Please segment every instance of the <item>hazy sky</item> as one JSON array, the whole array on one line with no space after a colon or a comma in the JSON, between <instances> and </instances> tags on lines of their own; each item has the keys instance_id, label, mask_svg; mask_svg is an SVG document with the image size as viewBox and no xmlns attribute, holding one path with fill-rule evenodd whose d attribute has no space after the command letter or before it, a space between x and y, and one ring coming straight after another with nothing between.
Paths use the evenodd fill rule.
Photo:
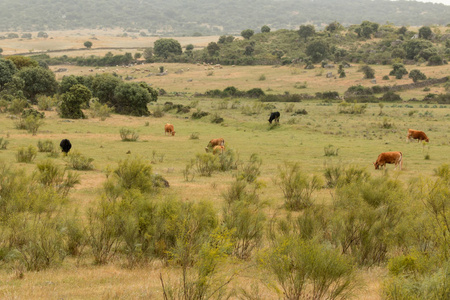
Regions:
<instances>
[{"instance_id":1,"label":"hazy sky","mask_svg":"<svg viewBox=\"0 0 450 300\"><path fill-rule=\"evenodd\" d=\"M426 2L441 3L446 5L450 5L450 0L416 0L422 2Z\"/></svg>"}]
</instances>

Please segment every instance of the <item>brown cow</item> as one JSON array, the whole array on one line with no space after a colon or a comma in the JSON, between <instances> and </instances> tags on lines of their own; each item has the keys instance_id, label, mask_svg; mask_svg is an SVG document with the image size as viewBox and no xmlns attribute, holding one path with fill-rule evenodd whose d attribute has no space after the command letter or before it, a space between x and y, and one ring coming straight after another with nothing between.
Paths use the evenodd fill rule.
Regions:
<instances>
[{"instance_id":1,"label":"brown cow","mask_svg":"<svg viewBox=\"0 0 450 300\"><path fill-rule=\"evenodd\" d=\"M400 171L402 168L402 152L396 151L392 152L385 152L380 154L377 159L376 162L373 163L375 167L375 169L379 169L381 167L385 167L386 164L395 164L395 170L397 167L397 165L400 165Z\"/></svg>"},{"instance_id":2,"label":"brown cow","mask_svg":"<svg viewBox=\"0 0 450 300\"><path fill-rule=\"evenodd\" d=\"M412 139L416 139L419 141L417 142L424 140L427 142L429 142L429 139L426 134L422 131L410 129L408 129L407 141L409 141Z\"/></svg>"},{"instance_id":3,"label":"brown cow","mask_svg":"<svg viewBox=\"0 0 450 300\"><path fill-rule=\"evenodd\" d=\"M210 140L210 141L207 146L208 147L220 146L224 146L224 139L222 138L216 138L218 139L214 139Z\"/></svg>"},{"instance_id":4,"label":"brown cow","mask_svg":"<svg viewBox=\"0 0 450 300\"><path fill-rule=\"evenodd\" d=\"M219 154L217 153L223 154L224 150L225 152L225 147L221 145L217 145L219 146L214 146L213 150L213 154Z\"/></svg>"},{"instance_id":5,"label":"brown cow","mask_svg":"<svg viewBox=\"0 0 450 300\"><path fill-rule=\"evenodd\" d=\"M172 135L173 136L175 135L174 126L171 124L167 123L166 125L165 123L165 136L167 132L168 133Z\"/></svg>"}]
</instances>

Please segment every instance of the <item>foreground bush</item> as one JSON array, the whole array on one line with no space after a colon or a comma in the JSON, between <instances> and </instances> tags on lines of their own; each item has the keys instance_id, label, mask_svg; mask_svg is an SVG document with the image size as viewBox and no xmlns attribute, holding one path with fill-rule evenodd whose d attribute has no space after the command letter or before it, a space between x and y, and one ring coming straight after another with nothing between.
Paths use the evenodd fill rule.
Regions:
<instances>
[{"instance_id":1,"label":"foreground bush","mask_svg":"<svg viewBox=\"0 0 450 300\"><path fill-rule=\"evenodd\" d=\"M300 210L312 205L312 193L321 188L322 184L321 180L318 176L314 175L311 179L301 171L299 163L285 163L284 165L278 167L278 176L275 180L276 184L280 187L284 195L286 208L290 210Z\"/></svg>"},{"instance_id":2,"label":"foreground bush","mask_svg":"<svg viewBox=\"0 0 450 300\"><path fill-rule=\"evenodd\" d=\"M339 251L313 241L308 241L302 240L297 237L293 236L279 239L260 259L261 264L274 275L285 299L345 299L349 297L354 287L354 268L350 259L343 255Z\"/></svg>"}]
</instances>

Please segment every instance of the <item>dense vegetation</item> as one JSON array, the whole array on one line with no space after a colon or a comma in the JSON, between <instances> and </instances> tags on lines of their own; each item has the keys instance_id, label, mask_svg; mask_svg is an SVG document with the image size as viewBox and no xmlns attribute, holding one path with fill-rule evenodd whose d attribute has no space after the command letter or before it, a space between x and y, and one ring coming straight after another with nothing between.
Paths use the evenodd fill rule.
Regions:
<instances>
[{"instance_id":1,"label":"dense vegetation","mask_svg":"<svg viewBox=\"0 0 450 300\"><path fill-rule=\"evenodd\" d=\"M301 24L310 23L318 27L336 20L344 25L357 24L365 20L383 24L391 22L397 25L424 25L439 24L444 25L449 22L450 6L410 1L395 1L347 0L343 1L321 0L312 1L306 0L297 1L293 0L274 1L268 0L242 1L216 1L212 0L192 1L151 1L147 0L141 1L134 0L122 1L99 1L77 0L73 1L43 0L32 1L18 0L5 0L0 2L0 30L5 31L17 30L28 31L85 28L122 28L128 31L143 32L147 34L181 35L204 34L237 34L243 27L258 30L265 24L275 29L294 29Z\"/></svg>"},{"instance_id":2,"label":"dense vegetation","mask_svg":"<svg viewBox=\"0 0 450 300\"><path fill-rule=\"evenodd\" d=\"M268 31L247 36L247 30L240 32L244 39L238 39L230 35L223 35L215 42L211 42L203 49L196 51L191 43L182 48L179 42L171 38L162 38L157 40L153 48L147 48L133 55L129 53L115 55L108 53L102 57L97 56L83 57L70 57L66 55L59 57L50 57L44 53L32 57L42 64L52 65L63 64L74 64L82 66L108 66L125 65L136 62L141 56L148 62L169 62L206 63L228 65L273 65L304 64L306 68L314 68L314 64L320 63L323 68L335 68L338 63L340 78L345 77L345 69L352 63L379 64L388 65L421 63L425 62L429 65L441 65L447 62L450 57L450 28L443 33L441 28L424 26L420 27L418 31L407 28L364 21L358 25L353 25L345 28L337 22L333 22L327 25L325 29L320 31L311 25L301 26L299 30L291 30L283 29L275 31ZM369 74L370 68L366 68L361 70L366 74L366 78L373 78L374 74ZM393 74L399 78L407 74L401 74L398 69ZM308 27L310 31L305 31L303 27ZM413 76L418 80L423 77ZM429 32L426 36L422 32Z\"/></svg>"}]
</instances>

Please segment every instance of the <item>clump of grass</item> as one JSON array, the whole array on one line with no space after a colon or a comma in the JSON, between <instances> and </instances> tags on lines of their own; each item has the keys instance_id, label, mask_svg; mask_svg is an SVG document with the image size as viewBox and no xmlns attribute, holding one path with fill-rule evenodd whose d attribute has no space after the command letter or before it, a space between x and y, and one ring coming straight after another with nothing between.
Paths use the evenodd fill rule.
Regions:
<instances>
[{"instance_id":1,"label":"clump of grass","mask_svg":"<svg viewBox=\"0 0 450 300\"><path fill-rule=\"evenodd\" d=\"M137 141L140 135L133 130L125 128L121 128L120 131L120 136L122 141Z\"/></svg>"},{"instance_id":2,"label":"clump of grass","mask_svg":"<svg viewBox=\"0 0 450 300\"><path fill-rule=\"evenodd\" d=\"M338 156L338 154L339 148L335 148L334 146L330 144L330 145L324 147L324 155L327 156Z\"/></svg>"},{"instance_id":3,"label":"clump of grass","mask_svg":"<svg viewBox=\"0 0 450 300\"><path fill-rule=\"evenodd\" d=\"M37 148L31 145L27 147L23 147L19 148L16 154L16 156L17 162L30 163L35 159L37 154Z\"/></svg>"},{"instance_id":4,"label":"clump of grass","mask_svg":"<svg viewBox=\"0 0 450 300\"><path fill-rule=\"evenodd\" d=\"M2 137L0 137L0 150L6 150L7 148L8 143L9 145L9 141Z\"/></svg>"},{"instance_id":5,"label":"clump of grass","mask_svg":"<svg viewBox=\"0 0 450 300\"><path fill-rule=\"evenodd\" d=\"M263 74L259 76L261 77L258 78L259 81L263 81L266 80L266 76Z\"/></svg>"},{"instance_id":6,"label":"clump of grass","mask_svg":"<svg viewBox=\"0 0 450 300\"><path fill-rule=\"evenodd\" d=\"M191 132L190 138L188 138L194 140L199 139L199 133L197 132L193 132L192 134Z\"/></svg>"},{"instance_id":7,"label":"clump of grass","mask_svg":"<svg viewBox=\"0 0 450 300\"><path fill-rule=\"evenodd\" d=\"M160 118L164 116L164 112L163 111L159 105L157 105L156 108L153 113L153 117L158 118Z\"/></svg>"}]
</instances>

